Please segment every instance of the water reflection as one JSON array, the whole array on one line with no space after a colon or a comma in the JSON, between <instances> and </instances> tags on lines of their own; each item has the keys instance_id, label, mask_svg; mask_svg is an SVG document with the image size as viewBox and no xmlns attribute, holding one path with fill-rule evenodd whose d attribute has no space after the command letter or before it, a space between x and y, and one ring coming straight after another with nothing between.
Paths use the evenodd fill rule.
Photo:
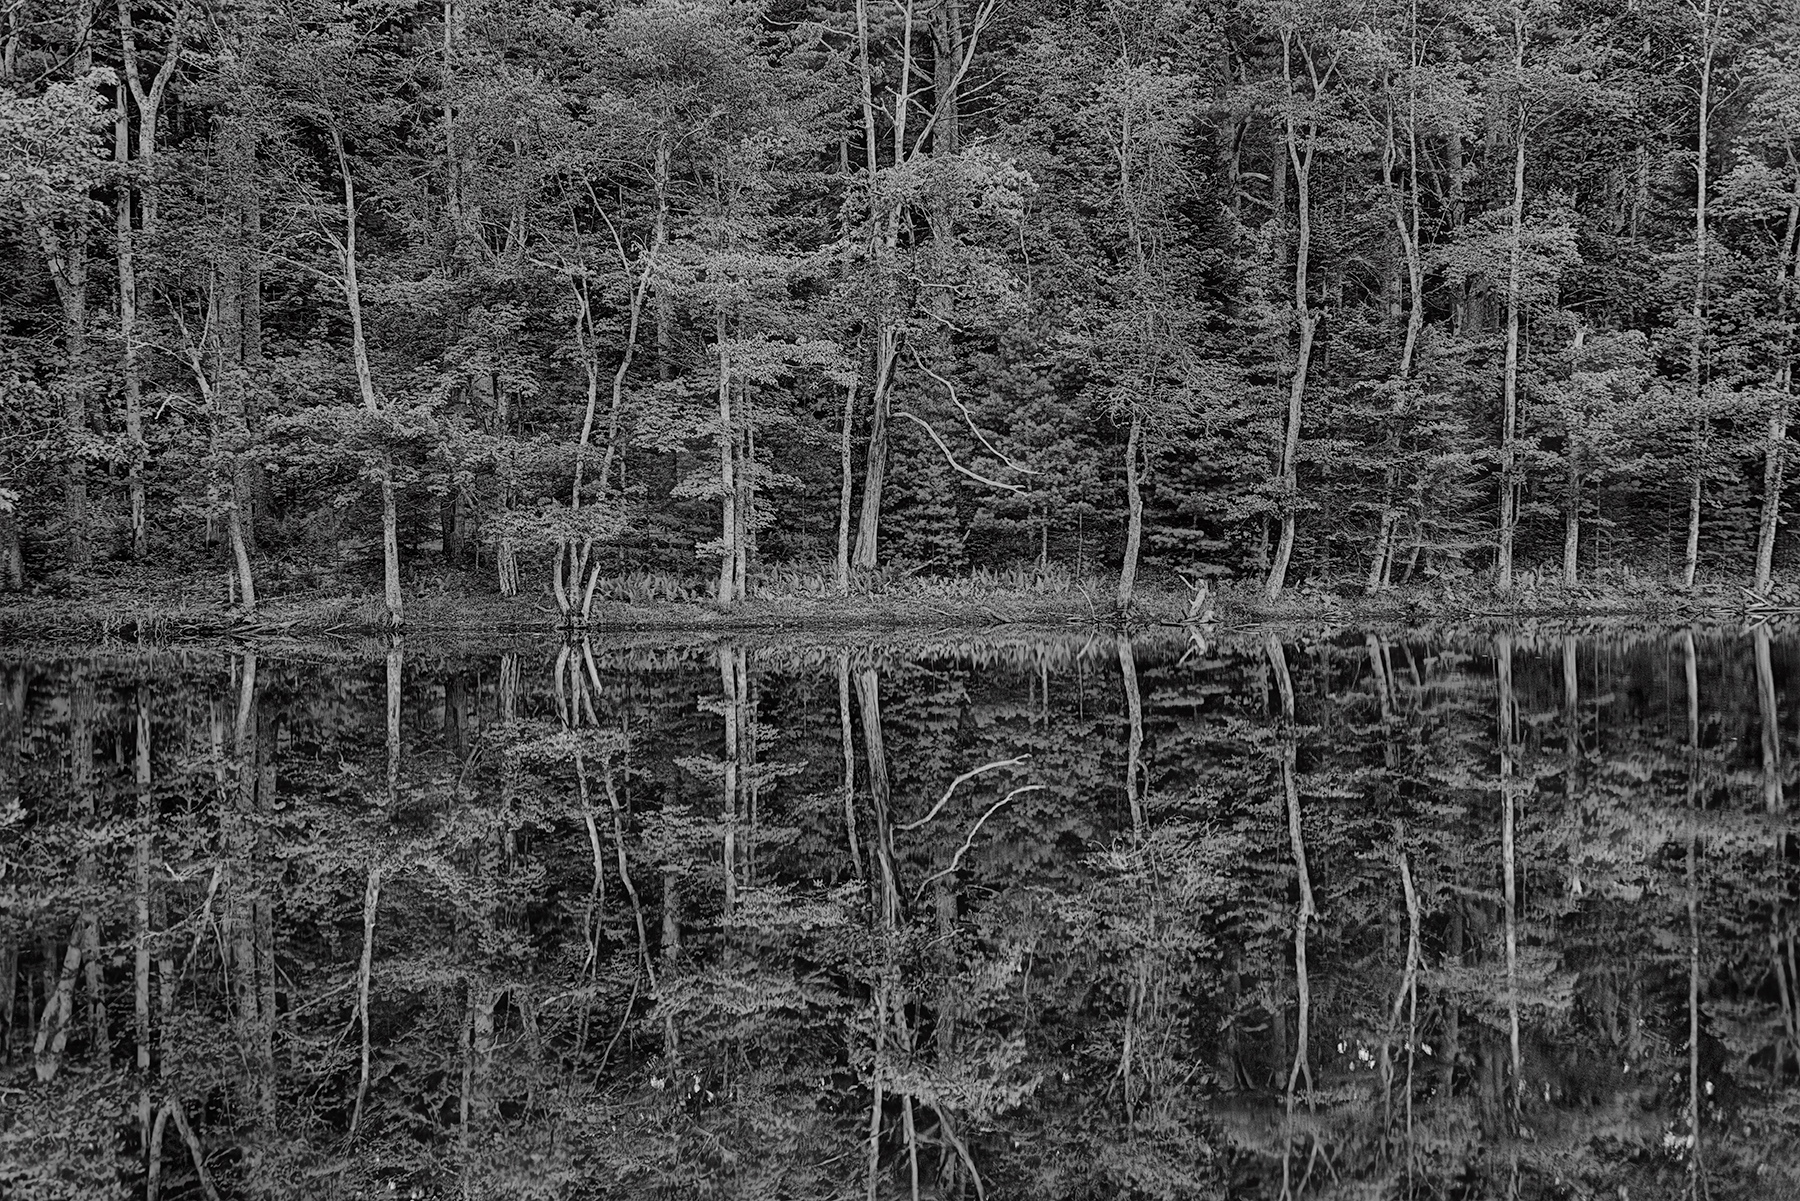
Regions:
<instances>
[{"instance_id":1,"label":"water reflection","mask_svg":"<svg viewBox=\"0 0 1800 1201\"><path fill-rule=\"evenodd\" d=\"M1796 976L1794 838L1784 802L1800 711L1800 642L1766 629L1696 635L1231 636L1215 647L1158 638L808 646L741 643L227 648L7 660L0 668L0 799L5 907L0 942L0 1193L9 1196L825 1197L1800 1196L1800 976Z\"/></svg>"}]
</instances>

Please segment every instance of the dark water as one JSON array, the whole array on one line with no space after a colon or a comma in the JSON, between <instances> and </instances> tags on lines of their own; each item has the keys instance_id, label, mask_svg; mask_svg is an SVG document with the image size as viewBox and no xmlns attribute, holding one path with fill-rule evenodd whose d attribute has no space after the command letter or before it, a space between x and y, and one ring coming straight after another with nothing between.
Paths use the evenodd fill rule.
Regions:
<instances>
[{"instance_id":1,"label":"dark water","mask_svg":"<svg viewBox=\"0 0 1800 1201\"><path fill-rule=\"evenodd\" d=\"M1171 639L800 645L265 647L0 658L0 1195L11 1197L1331 1197L1800 1197L1796 846L1786 800L1800 762L1800 640L1734 630L1581 635L1236 636L1205 650Z\"/></svg>"}]
</instances>

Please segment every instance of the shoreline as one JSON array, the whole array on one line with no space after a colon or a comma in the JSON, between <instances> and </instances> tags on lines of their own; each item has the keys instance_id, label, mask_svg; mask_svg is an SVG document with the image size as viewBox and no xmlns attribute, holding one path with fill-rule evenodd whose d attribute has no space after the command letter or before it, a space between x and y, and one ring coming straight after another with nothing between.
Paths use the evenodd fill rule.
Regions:
<instances>
[{"instance_id":1,"label":"shoreline","mask_svg":"<svg viewBox=\"0 0 1800 1201\"><path fill-rule=\"evenodd\" d=\"M1129 612L1122 614L1100 580L1040 587L1000 586L966 579L924 582L846 596L794 593L754 596L727 610L696 599L598 603L584 626L568 627L546 597L422 591L406 599L406 631L430 635L538 636L577 631L592 635L746 633L750 634L1021 627L1112 633L1189 626L1187 591L1157 584L1140 589ZM1636 621L1673 625L1800 613L1800 598L1777 593L1761 605L1736 581L1682 591L1640 580L1627 585L1530 588L1507 593L1401 588L1363 597L1307 589L1268 603L1252 583L1227 582L1209 602L1212 629L1297 626L1386 628L1540 620ZM104 582L82 595L0 597L0 641L91 641L151 644L177 640L267 636L360 637L387 634L387 614L378 597L350 594L274 597L248 615L167 587L125 588L121 599L103 598Z\"/></svg>"}]
</instances>

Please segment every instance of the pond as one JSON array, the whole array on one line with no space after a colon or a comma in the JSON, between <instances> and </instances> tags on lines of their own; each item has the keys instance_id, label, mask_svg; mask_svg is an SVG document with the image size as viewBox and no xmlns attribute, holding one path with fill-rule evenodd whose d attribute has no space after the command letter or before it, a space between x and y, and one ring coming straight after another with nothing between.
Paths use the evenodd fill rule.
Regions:
<instances>
[{"instance_id":1,"label":"pond","mask_svg":"<svg viewBox=\"0 0 1800 1201\"><path fill-rule=\"evenodd\" d=\"M1800 638L1769 629L1228 633L1211 645L1182 632L1064 637L964 633L457 643L208 645L0 656L0 1194L8 1197L1107 1198L1115 1197L1800 1197L1796 840L1786 800L1800 766Z\"/></svg>"}]
</instances>

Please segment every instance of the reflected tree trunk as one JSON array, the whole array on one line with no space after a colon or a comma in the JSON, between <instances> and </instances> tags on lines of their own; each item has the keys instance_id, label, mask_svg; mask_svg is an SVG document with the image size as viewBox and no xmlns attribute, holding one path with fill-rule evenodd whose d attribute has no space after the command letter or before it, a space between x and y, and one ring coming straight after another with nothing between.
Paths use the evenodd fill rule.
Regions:
<instances>
[{"instance_id":1,"label":"reflected tree trunk","mask_svg":"<svg viewBox=\"0 0 1800 1201\"><path fill-rule=\"evenodd\" d=\"M1518 785L1515 781L1517 711L1513 677L1513 644L1511 635L1503 634L1497 637L1496 660L1498 703L1499 786L1502 812L1501 851L1502 856L1506 989L1511 1076L1510 1107L1516 1133L1523 1099L1523 1086L1518 979L1518 913L1516 847L1516 804Z\"/></svg>"},{"instance_id":2,"label":"reflected tree trunk","mask_svg":"<svg viewBox=\"0 0 1800 1201\"><path fill-rule=\"evenodd\" d=\"M1772 813L1781 812L1785 807L1783 769L1778 700L1773 671L1770 634L1767 624L1758 624L1753 632L1754 653L1758 690L1758 706L1761 728L1762 792L1766 811Z\"/></svg>"},{"instance_id":3,"label":"reflected tree trunk","mask_svg":"<svg viewBox=\"0 0 1800 1201\"><path fill-rule=\"evenodd\" d=\"M855 680L863 729L865 750L874 823L875 842L871 852L880 869L878 905L885 924L891 926L899 919L900 903L890 815L890 784L882 728L879 672L872 666L858 670Z\"/></svg>"},{"instance_id":4,"label":"reflected tree trunk","mask_svg":"<svg viewBox=\"0 0 1800 1201\"><path fill-rule=\"evenodd\" d=\"M238 694L232 748L236 778L231 807L223 822L229 876L223 925L230 959L235 1033L243 1072L245 1108L259 1115L265 1125L274 1122L273 1012L265 1012L264 981L271 977L272 966L260 952L271 898L265 894L261 868L266 848L261 818L271 799L264 794L265 757L257 654L248 650L238 664Z\"/></svg>"},{"instance_id":5,"label":"reflected tree trunk","mask_svg":"<svg viewBox=\"0 0 1800 1201\"><path fill-rule=\"evenodd\" d=\"M1687 832L1685 858L1688 934L1688 987L1687 991L1688 1045L1688 1104L1691 1136L1690 1175L1690 1195L1697 1201L1705 1196L1705 1173L1702 1142L1704 1116L1699 1057L1700 1019L1700 912L1697 833L1699 820L1700 728L1696 649L1692 629L1683 632L1683 646L1687 701Z\"/></svg>"},{"instance_id":6,"label":"reflected tree trunk","mask_svg":"<svg viewBox=\"0 0 1800 1201\"><path fill-rule=\"evenodd\" d=\"M1128 725L1127 757L1125 787L1135 843L1141 843L1146 830L1141 789L1143 776L1142 749L1144 738L1143 709L1132 641L1126 633L1116 635L1115 644L1124 688Z\"/></svg>"},{"instance_id":7,"label":"reflected tree trunk","mask_svg":"<svg viewBox=\"0 0 1800 1201\"><path fill-rule=\"evenodd\" d=\"M1293 937L1296 992L1296 1039L1292 1062L1286 1079L1282 1171L1282 1197L1292 1196L1291 1161L1297 1085L1304 1079L1306 1102L1310 1111L1313 1101L1313 1085L1310 1067L1310 986L1307 963L1308 923L1317 915L1307 861L1296 772L1297 742L1295 693L1282 644L1273 632L1267 636L1265 647L1280 700L1280 723L1278 750L1291 850L1298 888Z\"/></svg>"},{"instance_id":8,"label":"reflected tree trunk","mask_svg":"<svg viewBox=\"0 0 1800 1201\"><path fill-rule=\"evenodd\" d=\"M390 807L397 802L402 753L402 718L404 655L404 642L398 637L391 639L385 659L385 708L386 798Z\"/></svg>"},{"instance_id":9,"label":"reflected tree trunk","mask_svg":"<svg viewBox=\"0 0 1800 1201\"><path fill-rule=\"evenodd\" d=\"M843 778L842 789L846 832L853 870L858 878L864 878L864 870L858 834L855 801L855 771L851 708L851 689L848 651L839 651L837 666L838 681L838 702Z\"/></svg>"},{"instance_id":10,"label":"reflected tree trunk","mask_svg":"<svg viewBox=\"0 0 1800 1201\"><path fill-rule=\"evenodd\" d=\"M728 914L736 904L738 888L738 836L740 779L743 759L741 735L746 696L742 649L722 646L717 655L724 697L723 709L724 741L722 772L723 805L721 818L722 840L723 892L725 909Z\"/></svg>"}]
</instances>

